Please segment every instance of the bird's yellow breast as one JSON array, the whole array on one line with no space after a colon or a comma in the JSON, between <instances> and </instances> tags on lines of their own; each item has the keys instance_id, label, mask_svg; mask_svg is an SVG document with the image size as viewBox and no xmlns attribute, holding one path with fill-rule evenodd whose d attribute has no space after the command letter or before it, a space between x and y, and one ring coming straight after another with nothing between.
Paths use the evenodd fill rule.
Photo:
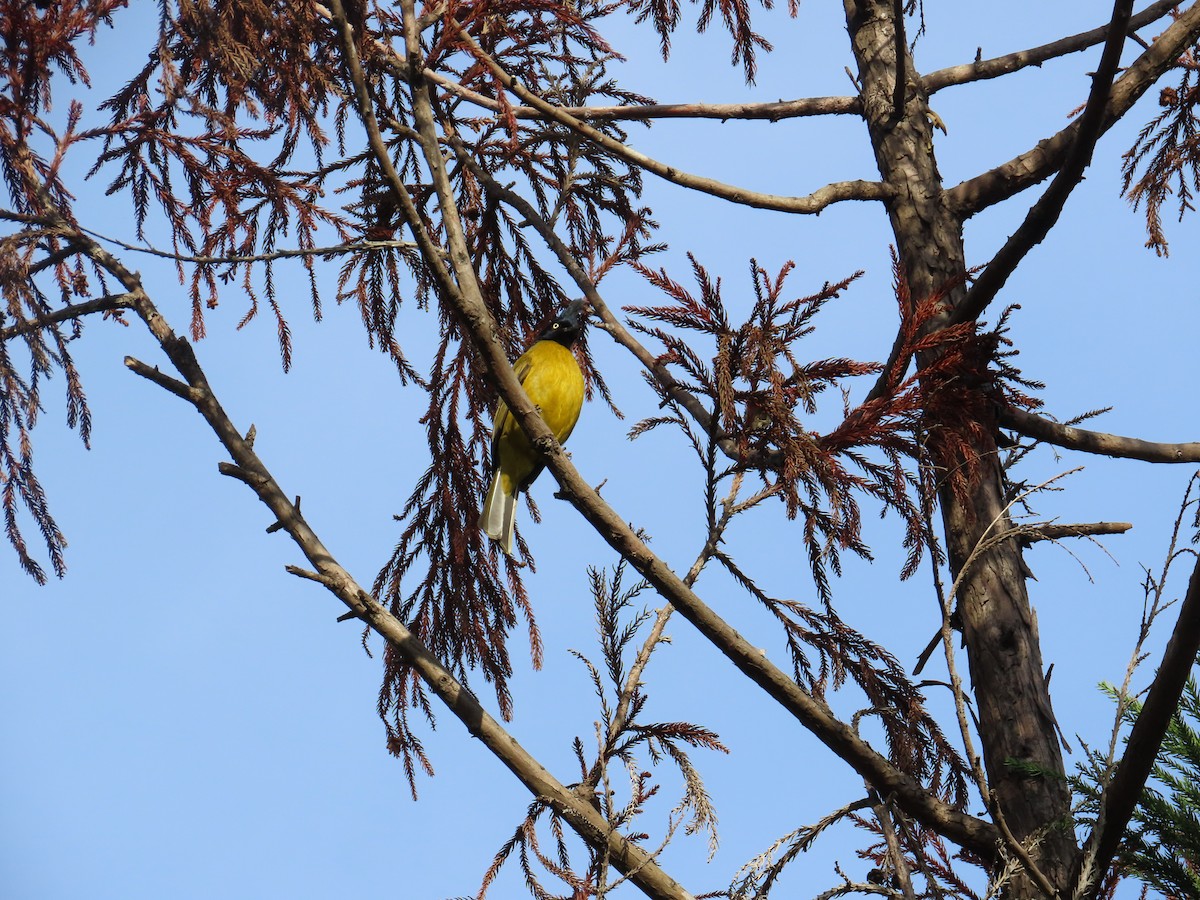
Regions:
<instances>
[{"instance_id":1,"label":"bird's yellow breast","mask_svg":"<svg viewBox=\"0 0 1200 900\"><path fill-rule=\"evenodd\" d=\"M514 369L531 401L538 407L543 418L559 443L565 442L578 421L584 397L584 378L572 351L559 343L547 340L537 342L514 363ZM493 454L508 487L522 488L529 484L541 469L539 457L502 400L496 412L493 437Z\"/></svg>"}]
</instances>

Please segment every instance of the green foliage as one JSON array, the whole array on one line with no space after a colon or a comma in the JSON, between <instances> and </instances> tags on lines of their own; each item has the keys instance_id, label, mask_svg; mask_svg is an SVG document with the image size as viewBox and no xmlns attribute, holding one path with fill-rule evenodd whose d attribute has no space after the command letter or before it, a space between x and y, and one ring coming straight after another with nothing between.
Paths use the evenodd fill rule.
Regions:
<instances>
[{"instance_id":1,"label":"green foliage","mask_svg":"<svg viewBox=\"0 0 1200 900\"><path fill-rule=\"evenodd\" d=\"M1115 863L1118 874L1138 879L1152 889L1173 900L1200 898L1200 690L1194 677L1188 681L1179 706L1164 737L1151 778L1144 791ZM1105 780L1106 768L1104 755L1093 750L1073 781L1083 800L1084 813L1094 818L1099 806L1100 789ZM1130 697L1122 714L1123 721L1130 726L1136 720L1143 704ZM1117 701L1118 690L1105 683L1101 688Z\"/></svg>"}]
</instances>

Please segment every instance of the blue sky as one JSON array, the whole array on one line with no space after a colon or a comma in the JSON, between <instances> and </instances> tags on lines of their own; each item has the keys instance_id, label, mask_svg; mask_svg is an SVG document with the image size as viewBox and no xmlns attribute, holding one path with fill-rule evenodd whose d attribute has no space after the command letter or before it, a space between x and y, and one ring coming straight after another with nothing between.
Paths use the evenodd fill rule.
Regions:
<instances>
[{"instance_id":1,"label":"blue sky","mask_svg":"<svg viewBox=\"0 0 1200 900\"><path fill-rule=\"evenodd\" d=\"M75 350L96 419L91 453L67 430L52 390L35 437L41 475L70 544L68 578L40 589L18 572L11 550L0 548L6 624L0 646L0 885L15 898L449 897L474 893L492 855L522 818L530 796L448 715L425 738L439 775L422 781L415 805L374 712L381 671L332 597L282 571L302 559L243 485L216 474L222 451L190 407L124 369L124 355L165 363L142 328L92 322ZM1120 156L1154 108L1154 93L1108 136L1058 227L1014 275L998 302L1022 304L1011 330L1026 374L1047 381L1047 410L1062 418L1112 404L1096 428L1160 440L1195 440L1196 220L1168 227L1174 253L1162 260L1143 248L1143 221L1118 197ZM329 306L322 324L307 319L307 288L294 280L295 368L281 373L272 325L265 317L236 332L244 300L229 291L196 352L234 422L257 427L256 449L342 564L368 585L398 538L397 513L425 465L418 396L404 392L387 360L368 349L355 309ZM1085 463L1040 509L1064 521L1126 520L1134 531L1096 546L1036 547L1029 556L1046 663L1054 663L1054 703L1066 735L1100 745L1111 728L1110 709L1094 685L1122 677L1140 612L1142 563L1157 568L1190 470L1040 452L1025 472L1032 484ZM732 754L695 754L721 816L721 850L709 864L702 839L682 840L663 857L666 868L695 892L723 887L741 863L784 833L860 795L861 782L758 693L681 621L648 669L649 720L691 720L717 730ZM673 249L656 262L685 278L687 250L724 278L731 307L747 308L749 256L773 271L792 258L791 292L800 297L861 267L868 275L819 317L810 355L881 359L895 330L886 222L879 206L841 204L813 219L742 209L647 178L647 197ZM545 520L524 530L539 563L528 583L546 643L546 667L535 673L517 648L515 736L564 781L575 780L569 745L577 734L590 746L595 713L586 671L567 650L597 657L585 566L611 566L613 555L542 478L534 490ZM658 554L685 570L703 542L699 472L679 437L661 430L629 443L628 426L657 408L628 356L596 334L591 341L626 421L590 404L569 444L575 463L621 514L649 531ZM620 24L614 41L630 60L625 84L664 101L756 99L847 93L848 46L839 9L806 3L795 22L778 10L756 16L778 49L763 59L758 86L745 89L720 32L678 41L670 64L660 64L653 35ZM772 192L804 194L829 181L875 175L863 127L850 118L830 122L668 123L630 130L637 148L689 171ZM1096 50L1003 81L941 91L932 104L950 128L936 148L947 185L1003 161L1061 127L1086 94ZM1075 5L950 3L930 0L917 58L922 71L1020 49L1099 24ZM900 585L895 521L867 521L877 564L850 562L834 593L842 617L911 663L937 624L926 573ZM798 541L778 510L762 509L734 527L733 553L775 595L815 602L807 567L794 565ZM93 49L96 103L144 57L122 50L154 8L138 4ZM836 834L797 862L787 890L808 897L834 884L833 862L861 876L852 840ZM706 601L775 655L779 647L760 611L714 572L697 585ZM969 260L982 263L1018 224L1031 195L969 223ZM177 331L187 325L186 301L169 268L148 257L131 260ZM100 231L132 241L133 223L95 184L80 187ZM436 322L409 304L399 326L419 368L428 362ZM644 281L618 274L601 285L610 306L657 302ZM490 896L523 896L514 868Z\"/></svg>"}]
</instances>

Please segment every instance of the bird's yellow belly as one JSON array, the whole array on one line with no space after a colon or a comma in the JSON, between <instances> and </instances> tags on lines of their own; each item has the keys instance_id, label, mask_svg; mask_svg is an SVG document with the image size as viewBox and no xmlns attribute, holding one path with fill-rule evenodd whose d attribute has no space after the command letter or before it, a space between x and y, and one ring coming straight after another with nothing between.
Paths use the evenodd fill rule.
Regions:
<instances>
[{"instance_id":1,"label":"bird's yellow belly","mask_svg":"<svg viewBox=\"0 0 1200 900\"><path fill-rule=\"evenodd\" d=\"M578 421L584 394L583 375L570 350L552 341L537 345L537 356L523 382L523 387L533 403L538 407L544 420L560 444L566 441ZM503 430L497 438L496 451L503 462L502 473L506 489L524 487L541 468L538 456L514 418L504 410L507 415Z\"/></svg>"}]
</instances>

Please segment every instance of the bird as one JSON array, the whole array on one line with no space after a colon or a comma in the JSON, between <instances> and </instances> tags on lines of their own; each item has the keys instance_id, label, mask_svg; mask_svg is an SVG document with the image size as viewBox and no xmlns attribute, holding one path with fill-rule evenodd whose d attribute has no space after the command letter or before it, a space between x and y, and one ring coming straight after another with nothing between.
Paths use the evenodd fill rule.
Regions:
<instances>
[{"instance_id":1,"label":"bird","mask_svg":"<svg viewBox=\"0 0 1200 900\"><path fill-rule=\"evenodd\" d=\"M582 407L585 388L583 374L571 348L580 335L585 317L584 302L576 299L568 305L539 338L512 365L525 391L560 444L564 444L577 423ZM498 542L507 555L513 556L513 538L518 494L532 484L544 467L540 454L536 451L502 398L494 415L491 448L491 477L479 523L482 532Z\"/></svg>"}]
</instances>

